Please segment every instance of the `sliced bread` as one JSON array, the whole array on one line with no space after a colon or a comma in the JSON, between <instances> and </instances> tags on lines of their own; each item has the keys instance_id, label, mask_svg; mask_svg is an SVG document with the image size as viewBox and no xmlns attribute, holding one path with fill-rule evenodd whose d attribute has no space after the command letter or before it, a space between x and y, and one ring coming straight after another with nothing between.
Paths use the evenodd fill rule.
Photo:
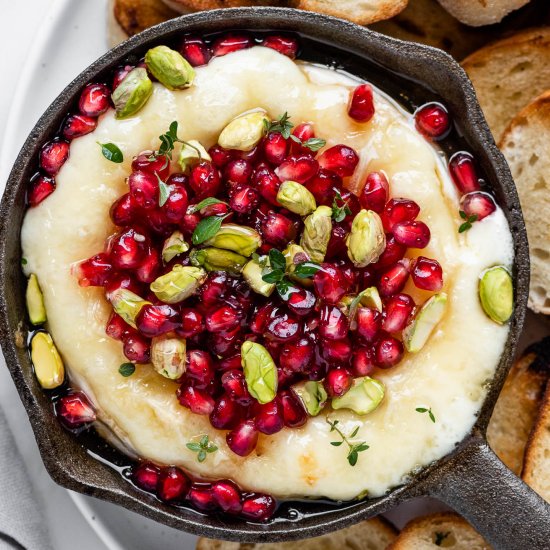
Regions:
<instances>
[{"instance_id":1,"label":"sliced bread","mask_svg":"<svg viewBox=\"0 0 550 550\"><path fill-rule=\"evenodd\" d=\"M181 13L187 13L190 11L199 11L223 8L248 7L262 5L272 5L279 6L287 4L287 0L163 0L166 5L175 10Z\"/></svg>"},{"instance_id":2,"label":"sliced bread","mask_svg":"<svg viewBox=\"0 0 550 550\"><path fill-rule=\"evenodd\" d=\"M509 13L518 9L529 2L529 0L439 0L442 6L460 21L468 25L477 26L491 25L500 21Z\"/></svg>"}]
</instances>

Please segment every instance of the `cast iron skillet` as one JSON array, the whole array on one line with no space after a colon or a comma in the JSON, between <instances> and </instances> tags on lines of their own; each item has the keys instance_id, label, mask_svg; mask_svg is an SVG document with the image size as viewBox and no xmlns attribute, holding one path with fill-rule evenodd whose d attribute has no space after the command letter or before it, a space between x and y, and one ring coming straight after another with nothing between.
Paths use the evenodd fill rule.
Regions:
<instances>
[{"instance_id":1,"label":"cast iron skillet","mask_svg":"<svg viewBox=\"0 0 550 550\"><path fill-rule=\"evenodd\" d=\"M149 29L107 53L76 78L58 97L35 126L20 153L12 170L0 208L0 338L7 364L29 416L46 467L54 480L65 487L115 503L172 527L213 538L254 542L291 540L319 535L350 525L385 511L399 503L419 495L438 497L462 514L496 547L503 549L547 549L550 538L550 507L501 463L488 447L485 438L486 427L496 400L511 363L524 320L529 280L529 261L526 235L517 195L508 167L495 145L479 107L470 82L460 67L442 51L385 37L348 22L308 12L271 8L245 8L205 12L178 18ZM509 221L515 244L514 276L516 293L516 306L506 347L475 426L454 452L412 476L411 481L380 498L349 503L311 502L287 502L280 507L274 521L266 525L200 514L190 509L167 506L131 485L117 470L91 456L81 442L62 429L52 413L50 401L35 380L27 352L15 344L15 333L25 322L24 290L25 282L20 266L20 229L25 210L25 191L31 175L36 171L36 159L39 148L54 134L86 82L99 80L126 59L138 60L149 47L168 42L186 31L206 35L234 29L247 29L255 33L277 29L300 33L304 49L300 58L340 67L371 81L411 109L427 101L440 99L447 105L457 124L454 140L444 142L448 153L465 147L474 154Z\"/></svg>"}]
</instances>

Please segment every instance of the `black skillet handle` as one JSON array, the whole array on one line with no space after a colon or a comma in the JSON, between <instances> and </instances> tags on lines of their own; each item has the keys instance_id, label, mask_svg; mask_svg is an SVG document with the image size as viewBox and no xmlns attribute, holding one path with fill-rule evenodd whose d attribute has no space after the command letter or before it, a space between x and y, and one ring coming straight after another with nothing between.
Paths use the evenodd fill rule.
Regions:
<instances>
[{"instance_id":1,"label":"black skillet handle","mask_svg":"<svg viewBox=\"0 0 550 550\"><path fill-rule=\"evenodd\" d=\"M429 490L430 495L443 501L467 519L496 550L550 550L550 505L546 502L503 464L488 446L485 440L480 437L474 437L466 447L448 462L443 469L443 474Z\"/></svg>"}]
</instances>

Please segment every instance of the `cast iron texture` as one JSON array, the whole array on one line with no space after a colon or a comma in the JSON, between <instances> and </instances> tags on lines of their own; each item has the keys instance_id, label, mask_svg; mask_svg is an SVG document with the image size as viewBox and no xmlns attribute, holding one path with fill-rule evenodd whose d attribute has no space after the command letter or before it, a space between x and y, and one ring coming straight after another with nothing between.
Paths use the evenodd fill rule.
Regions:
<instances>
[{"instance_id":1,"label":"cast iron texture","mask_svg":"<svg viewBox=\"0 0 550 550\"><path fill-rule=\"evenodd\" d=\"M9 179L0 208L0 337L7 364L29 416L46 467L54 480L67 488L110 501L175 528L214 538L254 542L291 540L324 534L373 516L415 496L430 494L442 497L470 519L496 547L542 549L550 539L549 507L500 463L484 443L485 430L495 402L511 363L524 320L529 280L529 260L525 229L515 188L505 161L495 145L476 100L471 84L462 69L442 51L385 37L348 22L308 12L273 8L244 8L205 12L178 18L152 28L111 50L78 76L59 96L40 119L21 150ZM27 351L15 345L15 334L25 320L24 293L25 282L20 267L20 229L25 210L25 193L30 177L35 172L38 149L53 135L85 84L102 78L128 58L138 59L149 47L169 41L184 32L208 34L232 29L248 29L255 32L279 29L299 33L311 43L305 59L336 65L366 78L406 104L442 98L459 125L465 145L476 157L509 221L514 238L516 306L505 351L474 429L454 452L412 477L410 482L389 492L386 497L352 503L298 502L282 508L273 522L262 525L201 514L189 509L168 506L135 488L115 470L93 458L73 436L62 429L52 413L50 402L34 379Z\"/></svg>"}]
</instances>

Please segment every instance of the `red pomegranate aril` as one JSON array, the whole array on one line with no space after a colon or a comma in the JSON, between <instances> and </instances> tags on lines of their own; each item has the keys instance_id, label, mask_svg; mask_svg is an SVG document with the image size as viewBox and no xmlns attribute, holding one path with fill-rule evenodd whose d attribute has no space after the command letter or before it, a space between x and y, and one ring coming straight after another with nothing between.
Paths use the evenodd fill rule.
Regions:
<instances>
[{"instance_id":1,"label":"red pomegranate aril","mask_svg":"<svg viewBox=\"0 0 550 550\"><path fill-rule=\"evenodd\" d=\"M254 419L257 430L266 435L272 435L282 430L285 424L283 414L283 409L280 402L277 398L272 401L263 405L259 404L255 405L254 410Z\"/></svg>"},{"instance_id":2,"label":"red pomegranate aril","mask_svg":"<svg viewBox=\"0 0 550 550\"><path fill-rule=\"evenodd\" d=\"M450 131L450 118L447 110L441 103L433 102L424 105L417 110L414 115L416 129L425 136L436 140L444 138Z\"/></svg>"},{"instance_id":3,"label":"red pomegranate aril","mask_svg":"<svg viewBox=\"0 0 550 550\"><path fill-rule=\"evenodd\" d=\"M46 198L55 190L56 184L54 179L43 175L39 175L31 180L30 187L27 197L27 201L31 207L36 206L42 202Z\"/></svg>"},{"instance_id":4,"label":"red pomegranate aril","mask_svg":"<svg viewBox=\"0 0 550 550\"><path fill-rule=\"evenodd\" d=\"M409 277L410 271L410 262L407 258L399 261L393 266L381 274L378 286L379 293L383 297L389 297L402 291Z\"/></svg>"},{"instance_id":5,"label":"red pomegranate aril","mask_svg":"<svg viewBox=\"0 0 550 550\"><path fill-rule=\"evenodd\" d=\"M143 261L134 273L137 280L143 283L147 283L148 284L154 281L157 277L160 271L161 265L161 261L159 253L156 248L150 248L147 253Z\"/></svg>"},{"instance_id":6,"label":"red pomegranate aril","mask_svg":"<svg viewBox=\"0 0 550 550\"><path fill-rule=\"evenodd\" d=\"M190 308L185 308L181 310L181 325L176 329L179 336L185 338L189 338L198 334L199 334L205 330L203 315L197 310Z\"/></svg>"},{"instance_id":7,"label":"red pomegranate aril","mask_svg":"<svg viewBox=\"0 0 550 550\"><path fill-rule=\"evenodd\" d=\"M62 140L54 140L46 143L42 148L39 155L39 162L40 168L50 176L55 176L69 157L69 142Z\"/></svg>"},{"instance_id":8,"label":"red pomegranate aril","mask_svg":"<svg viewBox=\"0 0 550 550\"><path fill-rule=\"evenodd\" d=\"M103 286L107 283L108 279L112 272L112 266L106 253L100 253L75 265L74 269L74 273L77 277L79 286L83 287L94 286Z\"/></svg>"},{"instance_id":9,"label":"red pomegranate aril","mask_svg":"<svg viewBox=\"0 0 550 550\"><path fill-rule=\"evenodd\" d=\"M290 341L300 336L302 328L300 322L292 316L284 312L280 312L268 322L266 329L266 336L274 339L279 342L283 342Z\"/></svg>"},{"instance_id":10,"label":"red pomegranate aril","mask_svg":"<svg viewBox=\"0 0 550 550\"><path fill-rule=\"evenodd\" d=\"M353 378L351 374L348 370L340 368L335 368L328 371L324 381L324 386L329 396L333 398L336 397L340 397L346 393L350 389L353 382Z\"/></svg>"},{"instance_id":11,"label":"red pomegranate aril","mask_svg":"<svg viewBox=\"0 0 550 550\"><path fill-rule=\"evenodd\" d=\"M196 200L201 200L208 197L213 197L217 195L221 185L221 180L219 172L211 163L205 162L201 162L193 168L190 175L189 184L195 194Z\"/></svg>"},{"instance_id":12,"label":"red pomegranate aril","mask_svg":"<svg viewBox=\"0 0 550 550\"><path fill-rule=\"evenodd\" d=\"M339 340L321 340L320 345L321 353L323 357L329 364L336 365L347 365L350 361L352 353L351 341L347 338Z\"/></svg>"},{"instance_id":13,"label":"red pomegranate aril","mask_svg":"<svg viewBox=\"0 0 550 550\"><path fill-rule=\"evenodd\" d=\"M374 211L380 214L384 211L385 206L388 199L389 191L389 183L384 172L370 172L367 177L366 182L362 190L359 198L362 208Z\"/></svg>"},{"instance_id":14,"label":"red pomegranate aril","mask_svg":"<svg viewBox=\"0 0 550 550\"><path fill-rule=\"evenodd\" d=\"M219 508L212 492L210 484L193 484L187 494L187 500L197 509L204 512L211 512Z\"/></svg>"},{"instance_id":15,"label":"red pomegranate aril","mask_svg":"<svg viewBox=\"0 0 550 550\"><path fill-rule=\"evenodd\" d=\"M372 87L367 84L362 84L355 88L351 95L348 110L348 115L357 122L365 123L372 119L375 113Z\"/></svg>"},{"instance_id":16,"label":"red pomegranate aril","mask_svg":"<svg viewBox=\"0 0 550 550\"><path fill-rule=\"evenodd\" d=\"M384 209L382 217L383 224L386 231L391 232L397 223L408 221L414 221L420 212L420 208L418 204L412 200L401 198L393 198L389 200Z\"/></svg>"},{"instance_id":17,"label":"red pomegranate aril","mask_svg":"<svg viewBox=\"0 0 550 550\"><path fill-rule=\"evenodd\" d=\"M220 202L219 203L211 204L206 206L199 211L203 217L216 216L225 216L230 213L231 208L227 205ZM228 219L229 222L229 216Z\"/></svg>"},{"instance_id":18,"label":"red pomegranate aril","mask_svg":"<svg viewBox=\"0 0 550 550\"><path fill-rule=\"evenodd\" d=\"M400 362L403 356L404 352L403 344L397 339L389 335L385 335L378 340L375 346L375 364L381 368L391 368Z\"/></svg>"},{"instance_id":19,"label":"red pomegranate aril","mask_svg":"<svg viewBox=\"0 0 550 550\"><path fill-rule=\"evenodd\" d=\"M232 371L241 368L241 358L240 353L236 353L235 355L229 356L220 361L216 363L215 367L217 371L224 373L228 371ZM247 335L245 339L249 339L252 340L254 335Z\"/></svg>"},{"instance_id":20,"label":"red pomegranate aril","mask_svg":"<svg viewBox=\"0 0 550 550\"><path fill-rule=\"evenodd\" d=\"M395 239L398 243L410 248L424 248L428 245L431 236L429 228L424 222L418 221L411 221L409 222L401 222L393 226L393 234Z\"/></svg>"},{"instance_id":21,"label":"red pomegranate aril","mask_svg":"<svg viewBox=\"0 0 550 550\"><path fill-rule=\"evenodd\" d=\"M397 242L393 236L389 236L391 237L387 237L385 250L379 258L375 265L376 269L384 269L389 267L396 263L400 260L402 260L407 250L407 247Z\"/></svg>"},{"instance_id":22,"label":"red pomegranate aril","mask_svg":"<svg viewBox=\"0 0 550 550\"><path fill-rule=\"evenodd\" d=\"M241 405L247 406L252 402L252 398L248 390L244 374L241 370L234 369L234 370L225 371L221 378L222 386L229 397ZM239 357L239 368L240 366L240 355Z\"/></svg>"},{"instance_id":23,"label":"red pomegranate aril","mask_svg":"<svg viewBox=\"0 0 550 550\"><path fill-rule=\"evenodd\" d=\"M258 190L261 196L272 205L279 207L280 206L276 198L279 188L281 184L281 180L276 175L267 164L263 163L258 166L253 176L252 184Z\"/></svg>"},{"instance_id":24,"label":"red pomegranate aril","mask_svg":"<svg viewBox=\"0 0 550 550\"><path fill-rule=\"evenodd\" d=\"M208 152L210 156L215 167L219 169L223 168L226 164L232 160L232 156L231 151L224 148L216 144L209 149Z\"/></svg>"},{"instance_id":25,"label":"red pomegranate aril","mask_svg":"<svg viewBox=\"0 0 550 550\"><path fill-rule=\"evenodd\" d=\"M186 235L190 237L194 231L196 227L201 220L201 216L197 213L186 213L183 217L180 222L180 226L182 230Z\"/></svg>"},{"instance_id":26,"label":"red pomegranate aril","mask_svg":"<svg viewBox=\"0 0 550 550\"><path fill-rule=\"evenodd\" d=\"M145 337L152 338L164 334L173 330L178 327L180 322L178 313L172 306L165 304L156 305L150 304L146 304L141 309L136 318L136 327Z\"/></svg>"},{"instance_id":27,"label":"red pomegranate aril","mask_svg":"<svg viewBox=\"0 0 550 550\"><path fill-rule=\"evenodd\" d=\"M228 480L221 480L213 483L211 490L214 499L221 510L227 513L234 514L239 514L242 510L241 493L237 486L232 482Z\"/></svg>"},{"instance_id":28,"label":"red pomegranate aril","mask_svg":"<svg viewBox=\"0 0 550 550\"><path fill-rule=\"evenodd\" d=\"M382 328L385 332L392 333L398 332L404 329L415 308L415 303L411 296L404 294L397 294L385 300Z\"/></svg>"},{"instance_id":29,"label":"red pomegranate aril","mask_svg":"<svg viewBox=\"0 0 550 550\"><path fill-rule=\"evenodd\" d=\"M139 488L148 492L156 492L160 475L160 468L152 463L141 463L132 471L132 482Z\"/></svg>"},{"instance_id":30,"label":"red pomegranate aril","mask_svg":"<svg viewBox=\"0 0 550 550\"><path fill-rule=\"evenodd\" d=\"M187 352L187 363L185 375L189 379L195 380L193 384L196 388L203 389L211 383L215 376L213 362L211 356L207 351L199 350L191 350Z\"/></svg>"},{"instance_id":31,"label":"red pomegranate aril","mask_svg":"<svg viewBox=\"0 0 550 550\"><path fill-rule=\"evenodd\" d=\"M319 320L318 331L320 336L326 339L333 340L339 340L345 337L348 331L348 322L347 318L338 307L334 306L326 305L321 308Z\"/></svg>"},{"instance_id":32,"label":"red pomegranate aril","mask_svg":"<svg viewBox=\"0 0 550 550\"><path fill-rule=\"evenodd\" d=\"M262 41L261 45L265 47L273 49L286 56L292 59L295 59L297 55L299 46L296 38L278 35L269 35Z\"/></svg>"},{"instance_id":33,"label":"red pomegranate aril","mask_svg":"<svg viewBox=\"0 0 550 550\"><path fill-rule=\"evenodd\" d=\"M417 288L438 293L443 287L443 271L441 266L437 260L419 256L414 263L412 273L412 278L413 282Z\"/></svg>"},{"instance_id":34,"label":"red pomegranate aril","mask_svg":"<svg viewBox=\"0 0 550 550\"><path fill-rule=\"evenodd\" d=\"M277 247L282 248L290 241L294 241L297 236L297 230L295 225L291 219L282 214L270 211L266 217L261 221L261 232L265 241Z\"/></svg>"},{"instance_id":35,"label":"red pomegranate aril","mask_svg":"<svg viewBox=\"0 0 550 550\"><path fill-rule=\"evenodd\" d=\"M449 161L449 167L450 173L455 184L461 194L464 194L480 190L479 178L473 157L470 153L462 151L454 154Z\"/></svg>"},{"instance_id":36,"label":"red pomegranate aril","mask_svg":"<svg viewBox=\"0 0 550 550\"><path fill-rule=\"evenodd\" d=\"M140 207L147 209L155 208L158 204L159 196L159 188L157 176L151 173L142 171L135 171L129 176L128 181L130 195L135 204Z\"/></svg>"},{"instance_id":37,"label":"red pomegranate aril","mask_svg":"<svg viewBox=\"0 0 550 550\"><path fill-rule=\"evenodd\" d=\"M188 196L187 191L183 185L170 183L170 177L167 183L171 188L167 200L161 208L161 211L167 222L174 224L180 223L186 214L188 207Z\"/></svg>"},{"instance_id":38,"label":"red pomegranate aril","mask_svg":"<svg viewBox=\"0 0 550 550\"><path fill-rule=\"evenodd\" d=\"M208 308L219 304L221 300L224 296L228 289L228 278L226 272L214 272L209 274L208 278L200 288L200 292L201 302Z\"/></svg>"},{"instance_id":39,"label":"red pomegranate aril","mask_svg":"<svg viewBox=\"0 0 550 550\"><path fill-rule=\"evenodd\" d=\"M203 415L210 415L214 409L215 402L213 398L205 391L187 384L180 386L177 392L177 396L180 404L191 410L192 413Z\"/></svg>"},{"instance_id":40,"label":"red pomegranate aril","mask_svg":"<svg viewBox=\"0 0 550 550\"><path fill-rule=\"evenodd\" d=\"M294 155L289 157L281 164L276 168L275 173L281 181L294 181L303 184L316 175L319 169L319 162L309 155Z\"/></svg>"},{"instance_id":41,"label":"red pomegranate aril","mask_svg":"<svg viewBox=\"0 0 550 550\"><path fill-rule=\"evenodd\" d=\"M331 236L327 248L325 259L330 261L333 260L347 257L347 251L346 240L349 232L341 225L333 223L332 227Z\"/></svg>"},{"instance_id":42,"label":"red pomegranate aril","mask_svg":"<svg viewBox=\"0 0 550 550\"><path fill-rule=\"evenodd\" d=\"M292 132L292 135L300 140L301 143L292 140L291 145L291 150L294 155L303 154L310 156L315 156L315 153L310 149L302 144L315 137L315 133L313 124L305 122L307 123L302 123L295 127Z\"/></svg>"},{"instance_id":43,"label":"red pomegranate aril","mask_svg":"<svg viewBox=\"0 0 550 550\"><path fill-rule=\"evenodd\" d=\"M334 172L341 177L347 177L353 175L354 171L360 159L354 149L345 145L340 144L332 147L324 151L318 158L319 167Z\"/></svg>"},{"instance_id":44,"label":"red pomegranate aril","mask_svg":"<svg viewBox=\"0 0 550 550\"><path fill-rule=\"evenodd\" d=\"M224 168L223 175L226 182L229 186L238 185L247 185L252 177L253 171L252 165L249 161L242 159L231 160Z\"/></svg>"},{"instance_id":45,"label":"red pomegranate aril","mask_svg":"<svg viewBox=\"0 0 550 550\"><path fill-rule=\"evenodd\" d=\"M122 340L130 334L134 329L127 324L120 316L113 312L110 317L106 325L105 331L108 336L114 339L118 340Z\"/></svg>"},{"instance_id":46,"label":"red pomegranate aril","mask_svg":"<svg viewBox=\"0 0 550 550\"><path fill-rule=\"evenodd\" d=\"M133 229L129 229L116 235L110 244L110 255L112 264L115 269L137 269L145 258L147 250L147 239L144 235Z\"/></svg>"},{"instance_id":47,"label":"red pomegranate aril","mask_svg":"<svg viewBox=\"0 0 550 550\"><path fill-rule=\"evenodd\" d=\"M359 347L354 350L352 360L352 372L355 377L362 377L371 375L375 368L373 359L374 353L373 349L370 347Z\"/></svg>"},{"instance_id":48,"label":"red pomegranate aril","mask_svg":"<svg viewBox=\"0 0 550 550\"><path fill-rule=\"evenodd\" d=\"M96 414L86 395L81 392L75 392L60 398L56 405L56 413L63 425L70 429L76 429L81 427L96 420Z\"/></svg>"},{"instance_id":49,"label":"red pomegranate aril","mask_svg":"<svg viewBox=\"0 0 550 550\"><path fill-rule=\"evenodd\" d=\"M313 278L313 281L316 294L324 301L329 304L337 304L340 300L349 290L349 284L341 269L329 264L322 264L322 269L316 272Z\"/></svg>"},{"instance_id":50,"label":"red pomegranate aril","mask_svg":"<svg viewBox=\"0 0 550 550\"><path fill-rule=\"evenodd\" d=\"M188 35L183 37L179 46L179 51L184 58L194 67L206 65L211 58L211 52L207 45L200 37Z\"/></svg>"},{"instance_id":51,"label":"red pomegranate aril","mask_svg":"<svg viewBox=\"0 0 550 550\"><path fill-rule=\"evenodd\" d=\"M308 338L302 338L294 342L285 344L281 349L279 357L279 363L281 368L288 372L305 372L310 365L314 357L315 350L312 341Z\"/></svg>"},{"instance_id":52,"label":"red pomegranate aril","mask_svg":"<svg viewBox=\"0 0 550 550\"><path fill-rule=\"evenodd\" d=\"M494 199L490 194L480 191L476 191L464 195L461 200L461 208L468 217L476 216L475 221L480 221L482 220L496 211L496 205Z\"/></svg>"},{"instance_id":53,"label":"red pomegranate aril","mask_svg":"<svg viewBox=\"0 0 550 550\"><path fill-rule=\"evenodd\" d=\"M139 364L146 364L150 362L150 341L139 334L131 334L124 339L123 350L124 354L129 361Z\"/></svg>"},{"instance_id":54,"label":"red pomegranate aril","mask_svg":"<svg viewBox=\"0 0 550 550\"><path fill-rule=\"evenodd\" d=\"M378 335L381 328L382 320L382 314L378 311L374 309L366 307L359 307L357 311L355 320L358 334L367 342L373 342Z\"/></svg>"},{"instance_id":55,"label":"red pomegranate aril","mask_svg":"<svg viewBox=\"0 0 550 550\"><path fill-rule=\"evenodd\" d=\"M257 207L260 201L260 196L257 190L247 185L241 185L243 186L238 186L233 190L229 201L231 209L242 214L252 213Z\"/></svg>"},{"instance_id":56,"label":"red pomegranate aril","mask_svg":"<svg viewBox=\"0 0 550 550\"><path fill-rule=\"evenodd\" d=\"M114 72L112 84L112 90L114 91L134 67L131 65L126 65L122 66L119 66Z\"/></svg>"},{"instance_id":57,"label":"red pomegranate aril","mask_svg":"<svg viewBox=\"0 0 550 550\"><path fill-rule=\"evenodd\" d=\"M247 456L255 449L258 438L258 431L253 420L246 420L240 422L232 431L227 434L226 439L227 444L234 453L242 457Z\"/></svg>"},{"instance_id":58,"label":"red pomegranate aril","mask_svg":"<svg viewBox=\"0 0 550 550\"><path fill-rule=\"evenodd\" d=\"M124 227L130 225L132 222L136 209L129 193L123 195L113 203L110 209L110 215L111 219L115 225Z\"/></svg>"},{"instance_id":59,"label":"red pomegranate aril","mask_svg":"<svg viewBox=\"0 0 550 550\"><path fill-rule=\"evenodd\" d=\"M62 134L65 139L69 141L73 139L90 133L95 130L97 123L97 118L91 117L84 115L77 114L73 115L70 115L65 121L63 125Z\"/></svg>"},{"instance_id":60,"label":"red pomegranate aril","mask_svg":"<svg viewBox=\"0 0 550 550\"><path fill-rule=\"evenodd\" d=\"M237 353L243 340L243 335L240 327L238 326L233 331L225 332L210 333L208 340L208 345L211 352L223 358L228 357Z\"/></svg>"},{"instance_id":61,"label":"red pomegranate aril","mask_svg":"<svg viewBox=\"0 0 550 550\"><path fill-rule=\"evenodd\" d=\"M84 115L92 117L97 117L107 111L110 106L110 90L105 84L96 84L92 83L87 85L86 85L81 94L79 101L79 110Z\"/></svg>"},{"instance_id":62,"label":"red pomegranate aril","mask_svg":"<svg viewBox=\"0 0 550 550\"><path fill-rule=\"evenodd\" d=\"M287 156L289 148L289 142L280 132L270 132L265 139L262 146L265 159L272 164L277 166L281 164Z\"/></svg>"},{"instance_id":63,"label":"red pomegranate aril","mask_svg":"<svg viewBox=\"0 0 550 550\"><path fill-rule=\"evenodd\" d=\"M316 297L312 292L306 289L296 289L289 294L287 301L288 306L296 315L303 316L310 314L314 309L316 302Z\"/></svg>"},{"instance_id":64,"label":"red pomegranate aril","mask_svg":"<svg viewBox=\"0 0 550 550\"><path fill-rule=\"evenodd\" d=\"M228 35L220 38L215 41L212 47L213 55L217 57L223 56L236 51L246 49L252 47L254 43L250 36L242 34L237 34L233 35Z\"/></svg>"},{"instance_id":65,"label":"red pomegranate aril","mask_svg":"<svg viewBox=\"0 0 550 550\"><path fill-rule=\"evenodd\" d=\"M284 422L284 425L290 428L296 428L304 425L307 421L308 416L305 409L293 392L286 390L280 393L280 399Z\"/></svg>"},{"instance_id":66,"label":"red pomegranate aril","mask_svg":"<svg viewBox=\"0 0 550 550\"><path fill-rule=\"evenodd\" d=\"M251 320L249 324L249 328L253 333L258 335L264 333L268 322L274 309L274 304L270 302L260 307L254 312Z\"/></svg>"},{"instance_id":67,"label":"red pomegranate aril","mask_svg":"<svg viewBox=\"0 0 550 550\"><path fill-rule=\"evenodd\" d=\"M270 519L274 513L276 508L276 502L270 495L260 494L256 494L246 498L244 498L241 515L248 519L251 519L257 521L266 521Z\"/></svg>"},{"instance_id":68,"label":"red pomegranate aril","mask_svg":"<svg viewBox=\"0 0 550 550\"><path fill-rule=\"evenodd\" d=\"M230 430L236 427L238 423L242 420L244 413L243 408L238 403L226 396L221 396L216 402L213 410L210 416L210 423L214 428L224 430Z\"/></svg>"},{"instance_id":69,"label":"red pomegranate aril","mask_svg":"<svg viewBox=\"0 0 550 550\"><path fill-rule=\"evenodd\" d=\"M223 306L218 309L208 314L205 319L206 329L210 332L224 332L231 331L237 327L240 323L241 317L238 310L231 306Z\"/></svg>"},{"instance_id":70,"label":"red pomegranate aril","mask_svg":"<svg viewBox=\"0 0 550 550\"><path fill-rule=\"evenodd\" d=\"M170 164L165 156L155 156L154 152L149 150L140 152L133 160L131 165L133 172L142 171L153 175L157 174L161 180L165 180L170 175Z\"/></svg>"},{"instance_id":71,"label":"red pomegranate aril","mask_svg":"<svg viewBox=\"0 0 550 550\"><path fill-rule=\"evenodd\" d=\"M306 187L314 196L318 205L332 206L335 195L335 190L341 190L342 186L342 178L335 173L321 168L316 175L305 184Z\"/></svg>"},{"instance_id":72,"label":"red pomegranate aril","mask_svg":"<svg viewBox=\"0 0 550 550\"><path fill-rule=\"evenodd\" d=\"M105 286L105 291L108 298L111 295L117 290L121 288L130 290L131 291L138 295L140 295L142 291L142 286L136 281L130 275L126 273L116 273L111 276Z\"/></svg>"},{"instance_id":73,"label":"red pomegranate aril","mask_svg":"<svg viewBox=\"0 0 550 550\"><path fill-rule=\"evenodd\" d=\"M165 502L169 502L182 501L187 493L191 485L191 482L185 473L180 469L174 466L162 469L158 480L157 491L157 495L159 499Z\"/></svg>"}]
</instances>

